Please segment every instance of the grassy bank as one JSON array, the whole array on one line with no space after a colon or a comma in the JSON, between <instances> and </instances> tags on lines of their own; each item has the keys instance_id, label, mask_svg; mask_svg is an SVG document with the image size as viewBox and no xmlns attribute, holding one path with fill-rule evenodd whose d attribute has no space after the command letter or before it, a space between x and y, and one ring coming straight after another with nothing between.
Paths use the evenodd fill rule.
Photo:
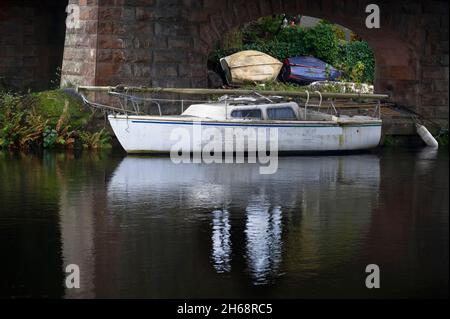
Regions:
<instances>
[{"instance_id":1,"label":"grassy bank","mask_svg":"<svg viewBox=\"0 0 450 319\"><path fill-rule=\"evenodd\" d=\"M61 90L54 90L23 95L7 92L0 92L0 149L20 150L57 149L96 149L111 148L110 135L105 127L99 127L99 121L103 116L86 107L78 97Z\"/></svg>"}]
</instances>

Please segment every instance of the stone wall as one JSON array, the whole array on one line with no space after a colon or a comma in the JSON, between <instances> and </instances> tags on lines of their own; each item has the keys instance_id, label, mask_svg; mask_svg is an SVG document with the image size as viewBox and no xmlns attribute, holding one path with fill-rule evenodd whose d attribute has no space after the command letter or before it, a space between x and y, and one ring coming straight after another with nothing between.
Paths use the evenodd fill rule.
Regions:
<instances>
[{"instance_id":1,"label":"stone wall","mask_svg":"<svg viewBox=\"0 0 450 319\"><path fill-rule=\"evenodd\" d=\"M13 1L4 0L0 1L0 87L19 89L43 89L53 85L58 86L58 70L61 66L65 33L64 18L65 20L64 1L33 1L17 0Z\"/></svg>"}]
</instances>

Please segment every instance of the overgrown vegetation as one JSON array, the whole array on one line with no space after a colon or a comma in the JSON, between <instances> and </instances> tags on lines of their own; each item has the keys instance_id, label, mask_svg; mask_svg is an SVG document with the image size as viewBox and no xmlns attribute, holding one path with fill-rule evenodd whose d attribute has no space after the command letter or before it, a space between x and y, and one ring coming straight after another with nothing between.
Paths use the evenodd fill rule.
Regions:
<instances>
[{"instance_id":1,"label":"overgrown vegetation","mask_svg":"<svg viewBox=\"0 0 450 319\"><path fill-rule=\"evenodd\" d=\"M88 131L82 132L80 133L80 137L84 148L91 149L107 148L111 147L109 143L110 141L110 136L104 128L99 131L93 133Z\"/></svg>"},{"instance_id":2,"label":"overgrown vegetation","mask_svg":"<svg viewBox=\"0 0 450 319\"><path fill-rule=\"evenodd\" d=\"M0 91L0 149L50 149L57 148L61 149L86 148L94 149L110 147L110 135L103 129L93 131L91 123L94 119L93 113L85 109L79 100L58 90L22 95Z\"/></svg>"},{"instance_id":3,"label":"overgrown vegetation","mask_svg":"<svg viewBox=\"0 0 450 319\"><path fill-rule=\"evenodd\" d=\"M449 144L449 130L445 128L441 128L436 137L437 140L440 146L448 146Z\"/></svg>"},{"instance_id":4,"label":"overgrown vegetation","mask_svg":"<svg viewBox=\"0 0 450 319\"><path fill-rule=\"evenodd\" d=\"M371 89L368 85L360 83L338 82L332 82L322 83L317 87L313 85L309 86L300 86L296 84L292 83L287 83L276 81L271 81L261 84L248 84L243 86L242 89L254 90L261 91L290 91L303 92L307 91L318 90L323 93L350 93L358 91L365 93L370 92Z\"/></svg>"},{"instance_id":5,"label":"overgrown vegetation","mask_svg":"<svg viewBox=\"0 0 450 319\"><path fill-rule=\"evenodd\" d=\"M297 25L281 28L282 16L274 17L265 17L246 25L242 29L229 33L219 48L210 56L210 65L217 66L217 62L220 58L242 50L257 50L268 54L282 61L287 57L308 55L316 57L334 66L343 72L342 80L360 83L373 83L374 79L375 62L373 53L366 41L358 40L357 35L352 35L351 41L346 41L342 29L323 20L312 28L304 28Z\"/></svg>"}]
</instances>

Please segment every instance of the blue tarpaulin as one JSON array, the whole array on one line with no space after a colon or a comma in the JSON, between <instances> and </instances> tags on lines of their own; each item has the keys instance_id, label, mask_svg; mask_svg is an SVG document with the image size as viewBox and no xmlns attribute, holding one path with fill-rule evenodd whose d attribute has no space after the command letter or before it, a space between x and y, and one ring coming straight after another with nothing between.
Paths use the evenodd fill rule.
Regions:
<instances>
[{"instance_id":1,"label":"blue tarpaulin","mask_svg":"<svg viewBox=\"0 0 450 319\"><path fill-rule=\"evenodd\" d=\"M280 74L281 78L284 82L292 82L302 84L308 84L317 81L324 81L328 80L333 81L337 79L341 74L341 72L325 62L317 58L305 56L286 58L283 63L283 67Z\"/></svg>"}]
</instances>

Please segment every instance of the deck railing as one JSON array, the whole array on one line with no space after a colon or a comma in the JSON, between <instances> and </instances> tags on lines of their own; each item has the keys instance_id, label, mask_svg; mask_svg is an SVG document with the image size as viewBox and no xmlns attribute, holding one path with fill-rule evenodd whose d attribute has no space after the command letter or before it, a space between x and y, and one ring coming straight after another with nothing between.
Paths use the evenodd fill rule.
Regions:
<instances>
[{"instance_id":1,"label":"deck railing","mask_svg":"<svg viewBox=\"0 0 450 319\"><path fill-rule=\"evenodd\" d=\"M218 102L211 99L161 98L160 95L174 95L181 96L185 95L196 96L226 96L221 101L227 101L227 95L244 96L248 96L252 95L262 100L271 101L271 97L280 96L295 100L300 100L299 105L305 109L305 115L309 107L323 112L332 113L336 115L340 115L342 111L350 112L355 109L366 109L366 115L380 118L381 103L389 98L389 95L383 94L351 93L342 93L311 91L280 91L233 89L173 88L126 87L122 86L113 87L109 86L78 86L77 91L83 98L84 102L94 107L108 112L117 113L133 114L137 115L146 113L143 106L156 106L159 115L163 115L163 109L162 104L166 103L173 106L173 103L179 103L179 109L182 113L186 107L193 103L206 103ZM114 102L114 106L107 102L92 101L85 97L89 93L107 93L109 97L114 97L118 102ZM374 109L373 113L369 114L368 109ZM152 95L148 98L144 95Z\"/></svg>"}]
</instances>

